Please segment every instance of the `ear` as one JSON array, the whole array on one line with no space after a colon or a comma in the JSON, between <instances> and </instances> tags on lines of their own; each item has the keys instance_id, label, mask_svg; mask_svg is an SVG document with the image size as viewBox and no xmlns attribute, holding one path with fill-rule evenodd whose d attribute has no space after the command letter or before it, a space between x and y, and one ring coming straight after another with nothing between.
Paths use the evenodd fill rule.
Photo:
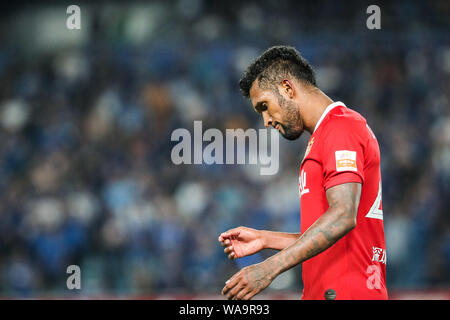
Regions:
<instances>
[{"instance_id":1,"label":"ear","mask_svg":"<svg viewBox=\"0 0 450 320\"><path fill-rule=\"evenodd\" d=\"M286 79L284 79L281 83L282 92L284 92L288 97L292 99L295 95L295 89L292 82L290 80Z\"/></svg>"}]
</instances>

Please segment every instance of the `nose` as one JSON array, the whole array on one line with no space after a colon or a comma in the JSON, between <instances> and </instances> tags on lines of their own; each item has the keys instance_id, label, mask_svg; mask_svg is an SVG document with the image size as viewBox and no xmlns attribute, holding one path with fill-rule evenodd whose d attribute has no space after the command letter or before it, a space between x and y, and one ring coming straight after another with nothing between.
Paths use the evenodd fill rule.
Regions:
<instances>
[{"instance_id":1,"label":"nose","mask_svg":"<svg viewBox=\"0 0 450 320\"><path fill-rule=\"evenodd\" d=\"M271 116L269 115L267 111L263 112L262 113L264 124L264 126L267 127L271 126L273 121Z\"/></svg>"}]
</instances>

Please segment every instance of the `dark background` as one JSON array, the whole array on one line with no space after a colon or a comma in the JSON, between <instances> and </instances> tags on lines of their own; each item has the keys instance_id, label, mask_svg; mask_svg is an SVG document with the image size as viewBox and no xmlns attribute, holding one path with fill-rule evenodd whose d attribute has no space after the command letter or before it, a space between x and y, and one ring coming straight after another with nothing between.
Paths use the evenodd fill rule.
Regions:
<instances>
[{"instance_id":1,"label":"dark background","mask_svg":"<svg viewBox=\"0 0 450 320\"><path fill-rule=\"evenodd\" d=\"M335 101L342 101L365 116L379 141L382 156L383 206L388 258L388 286L395 299L416 292L445 292L421 297L441 298L450 296L450 106L450 1L433 1L231 1L182 0L176 1L69 3L55 1L1 4L0 52L0 296L11 298L36 297L191 297L216 298L227 279L245 265L260 261L274 252L266 252L232 262L226 258L217 240L219 233L238 225L289 232L299 232L298 170L309 134L294 143L280 139L280 172L275 176L260 176L253 165L174 165L171 161L171 133L179 127L192 131L194 120L201 120L205 128L263 128L262 121L251 109L250 103L240 96L237 82L248 63L272 45L294 45L315 68L319 87ZM261 296L284 299L298 298L301 294L300 266L281 275ZM69 291L66 286L66 267L72 264L81 266L82 290ZM67 7L76 3L81 9L81 30L66 29ZM373 3L381 8L381 30L368 30L366 8Z\"/></svg>"}]
</instances>

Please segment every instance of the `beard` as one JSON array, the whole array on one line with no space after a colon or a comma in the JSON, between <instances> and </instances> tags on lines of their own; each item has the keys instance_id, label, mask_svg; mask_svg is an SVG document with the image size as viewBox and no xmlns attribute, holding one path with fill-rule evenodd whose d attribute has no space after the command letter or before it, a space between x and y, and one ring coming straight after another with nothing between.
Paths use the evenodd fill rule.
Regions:
<instances>
[{"instance_id":1,"label":"beard","mask_svg":"<svg viewBox=\"0 0 450 320\"><path fill-rule=\"evenodd\" d=\"M284 131L280 132L285 139L290 140L295 140L299 138L302 134L304 130L303 128L303 124L298 107L293 101L290 101L281 96L278 98L280 106L283 111L283 120L284 124L280 124Z\"/></svg>"}]
</instances>

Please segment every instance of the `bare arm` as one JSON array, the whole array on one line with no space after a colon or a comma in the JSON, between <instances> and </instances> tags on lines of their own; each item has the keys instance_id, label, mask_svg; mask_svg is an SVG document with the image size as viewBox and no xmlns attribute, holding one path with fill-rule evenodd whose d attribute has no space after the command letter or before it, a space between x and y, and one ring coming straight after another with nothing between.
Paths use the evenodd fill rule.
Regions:
<instances>
[{"instance_id":1,"label":"bare arm","mask_svg":"<svg viewBox=\"0 0 450 320\"><path fill-rule=\"evenodd\" d=\"M235 259L254 254L263 249L270 249L281 250L292 244L299 238L300 234L292 233L286 233L261 230L240 226L229 230L221 234L218 239L222 246L225 247L224 252L228 255L229 259Z\"/></svg>"},{"instance_id":2,"label":"bare arm","mask_svg":"<svg viewBox=\"0 0 450 320\"><path fill-rule=\"evenodd\" d=\"M300 233L289 233L270 231L265 230L261 230L261 236L263 240L264 248L267 249L282 250L291 245L300 238Z\"/></svg>"},{"instance_id":3,"label":"bare arm","mask_svg":"<svg viewBox=\"0 0 450 320\"><path fill-rule=\"evenodd\" d=\"M328 210L318 219L293 243L289 246L261 263L244 268L233 276L226 284L222 292L230 299L249 299L264 289L281 273L313 257L332 246L336 242L350 231L356 226L356 218L361 192L361 184L357 183L346 183L329 188L326 193L329 206Z\"/></svg>"},{"instance_id":4,"label":"bare arm","mask_svg":"<svg viewBox=\"0 0 450 320\"><path fill-rule=\"evenodd\" d=\"M347 183L335 186L327 190L326 194L329 205L329 209L318 219L311 226L295 243L268 259L269 265L277 271L275 276L298 264L311 258L330 247L337 241L350 231L356 226L356 219L361 191L361 184L357 183Z\"/></svg>"}]
</instances>

